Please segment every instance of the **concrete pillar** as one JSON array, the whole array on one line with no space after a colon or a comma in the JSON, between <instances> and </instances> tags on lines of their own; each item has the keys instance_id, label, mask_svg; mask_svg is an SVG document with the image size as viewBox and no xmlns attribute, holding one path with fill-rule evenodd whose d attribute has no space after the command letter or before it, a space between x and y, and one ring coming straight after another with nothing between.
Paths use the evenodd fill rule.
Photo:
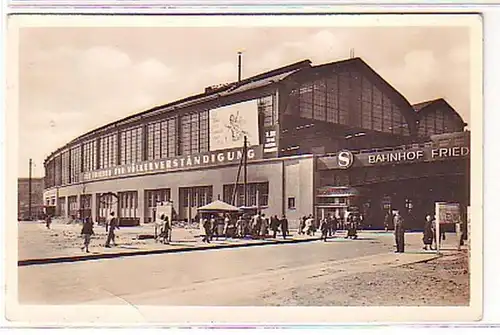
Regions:
<instances>
[{"instance_id":1,"label":"concrete pillar","mask_svg":"<svg viewBox=\"0 0 500 335\"><path fill-rule=\"evenodd\" d=\"M219 200L224 201L223 192L223 187L222 183L216 183L218 182L214 183L212 191L213 191L212 201Z\"/></svg>"},{"instance_id":2,"label":"concrete pillar","mask_svg":"<svg viewBox=\"0 0 500 335\"><path fill-rule=\"evenodd\" d=\"M77 201L76 206L77 210L76 215L77 218L80 218L81 202L81 194L77 194Z\"/></svg>"},{"instance_id":3,"label":"concrete pillar","mask_svg":"<svg viewBox=\"0 0 500 335\"><path fill-rule=\"evenodd\" d=\"M145 190L143 189L138 189L137 192L138 193L137 214L139 219L139 223L142 224L145 222L145 217L146 205L147 205L145 197Z\"/></svg>"},{"instance_id":4,"label":"concrete pillar","mask_svg":"<svg viewBox=\"0 0 500 335\"><path fill-rule=\"evenodd\" d=\"M96 221L98 216L97 207L97 197L96 193L92 193L94 194L91 194L91 216L92 220Z\"/></svg>"}]
</instances>

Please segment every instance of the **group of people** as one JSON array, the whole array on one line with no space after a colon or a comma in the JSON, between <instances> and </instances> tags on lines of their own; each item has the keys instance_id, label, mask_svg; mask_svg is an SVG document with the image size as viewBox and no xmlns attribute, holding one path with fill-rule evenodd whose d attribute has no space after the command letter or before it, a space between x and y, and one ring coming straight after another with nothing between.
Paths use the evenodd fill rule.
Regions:
<instances>
[{"instance_id":1,"label":"group of people","mask_svg":"<svg viewBox=\"0 0 500 335\"><path fill-rule=\"evenodd\" d=\"M347 230L345 238L357 239L358 236L357 231L360 225L361 216L356 213L349 213L346 219L345 223L341 223L339 219L332 214L321 219L317 222L312 214L300 218L298 235L305 235L305 234L314 236L317 230L319 229L321 233L321 237L325 242L328 237L333 237L338 229L343 229Z\"/></svg>"},{"instance_id":2,"label":"group of people","mask_svg":"<svg viewBox=\"0 0 500 335\"><path fill-rule=\"evenodd\" d=\"M284 214L280 220L277 215L268 218L262 213L258 213L250 217L242 215L236 217L229 214L221 215L210 215L210 217L205 216L200 218L200 226L203 227L205 235L204 236L203 241L209 243L214 238L223 237L230 238L234 238L238 237L243 238L250 236L254 238L265 237L272 231L273 233L273 237L276 238L279 230L285 240L287 235L289 235L288 220Z\"/></svg>"},{"instance_id":3,"label":"group of people","mask_svg":"<svg viewBox=\"0 0 500 335\"><path fill-rule=\"evenodd\" d=\"M106 248L111 248L111 242L115 246L117 245L115 241L115 230L119 229L119 223L118 218L115 217L115 213L111 212L105 223L105 228L107 233L107 237L105 245ZM91 238L95 233L93 227L93 223L92 218L88 217L83 219L83 223L81 231L81 234L83 238L83 245L81 248L82 251L89 253L89 247Z\"/></svg>"}]
</instances>

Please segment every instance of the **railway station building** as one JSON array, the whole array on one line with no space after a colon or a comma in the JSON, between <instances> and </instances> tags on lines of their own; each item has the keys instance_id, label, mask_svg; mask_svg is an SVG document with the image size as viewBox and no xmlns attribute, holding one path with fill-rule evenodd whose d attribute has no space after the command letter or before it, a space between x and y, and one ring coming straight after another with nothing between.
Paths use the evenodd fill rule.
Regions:
<instances>
[{"instance_id":1,"label":"railway station building","mask_svg":"<svg viewBox=\"0 0 500 335\"><path fill-rule=\"evenodd\" d=\"M90 216L94 221L103 220L113 209L126 224L140 224L153 221L157 203L172 201L180 219L195 220L197 208L218 199L231 203L235 192L234 206L244 206L243 179L236 180L243 154L247 156L247 206L258 206L265 215L286 215L293 227L301 216L312 214L318 217L332 213L340 215L354 207L362 212L368 225L374 228L382 227L384 214L392 208L410 211L416 219L414 225L422 226L426 213L433 211L434 201L457 201L465 207L469 205L469 180L470 137L463 119L443 98L411 105L409 101L359 57L315 66L307 60L227 84L208 87L201 93L118 120L82 135L50 154L45 161L45 179L44 202L46 206L55 205L57 215L65 217ZM248 151L243 150L243 137L248 138Z\"/></svg>"}]
</instances>

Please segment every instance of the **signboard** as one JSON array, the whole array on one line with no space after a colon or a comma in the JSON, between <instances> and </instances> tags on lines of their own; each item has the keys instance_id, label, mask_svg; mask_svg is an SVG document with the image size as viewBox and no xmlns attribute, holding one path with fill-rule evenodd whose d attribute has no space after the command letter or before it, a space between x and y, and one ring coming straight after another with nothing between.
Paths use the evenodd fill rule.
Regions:
<instances>
[{"instance_id":1,"label":"signboard","mask_svg":"<svg viewBox=\"0 0 500 335\"><path fill-rule=\"evenodd\" d=\"M457 203L438 203L439 207L439 223L442 224L455 224L461 221L460 210L460 205Z\"/></svg>"},{"instance_id":2,"label":"signboard","mask_svg":"<svg viewBox=\"0 0 500 335\"><path fill-rule=\"evenodd\" d=\"M274 158L278 156L278 140L279 129L278 125L274 125L276 126L268 126L264 128L263 147L263 153L266 158Z\"/></svg>"},{"instance_id":3,"label":"signboard","mask_svg":"<svg viewBox=\"0 0 500 335\"><path fill-rule=\"evenodd\" d=\"M456 203L436 202L435 206L436 228L435 235L437 250L438 253L440 249L440 237L439 239L440 233L441 225L446 224L453 224L461 222L460 211L460 204Z\"/></svg>"},{"instance_id":4,"label":"signboard","mask_svg":"<svg viewBox=\"0 0 500 335\"><path fill-rule=\"evenodd\" d=\"M338 162L339 167L343 169L347 169L347 168L351 167L354 162L354 157L352 153L350 151L346 150L343 150L339 152L337 156Z\"/></svg>"},{"instance_id":5,"label":"signboard","mask_svg":"<svg viewBox=\"0 0 500 335\"><path fill-rule=\"evenodd\" d=\"M158 222L162 215L166 215L164 216L168 217L169 223L172 224L173 215L174 211L172 202L168 202L162 205L158 205L156 208L156 217Z\"/></svg>"},{"instance_id":6,"label":"signboard","mask_svg":"<svg viewBox=\"0 0 500 335\"><path fill-rule=\"evenodd\" d=\"M87 181L120 177L140 175L157 173L178 171L225 165L238 164L243 156L243 150L241 147L236 149L222 150L213 152L209 152L150 161L124 165L83 173L81 174L83 181ZM247 161L262 159L262 146L248 147L247 154Z\"/></svg>"},{"instance_id":7,"label":"signboard","mask_svg":"<svg viewBox=\"0 0 500 335\"><path fill-rule=\"evenodd\" d=\"M226 149L238 147L243 147L244 136L247 136L247 145L252 146L259 145L258 112L257 100L254 100L210 110L210 131L209 129L210 137L210 151Z\"/></svg>"},{"instance_id":8,"label":"signboard","mask_svg":"<svg viewBox=\"0 0 500 335\"><path fill-rule=\"evenodd\" d=\"M337 169L344 169L350 167L389 165L400 164L406 164L453 159L458 159L470 156L470 151L468 147L464 146L462 147L438 148L425 147L427 148L392 150L387 150L371 153L360 153L351 158L348 151L344 150L340 151L337 155L318 158L318 170Z\"/></svg>"}]
</instances>

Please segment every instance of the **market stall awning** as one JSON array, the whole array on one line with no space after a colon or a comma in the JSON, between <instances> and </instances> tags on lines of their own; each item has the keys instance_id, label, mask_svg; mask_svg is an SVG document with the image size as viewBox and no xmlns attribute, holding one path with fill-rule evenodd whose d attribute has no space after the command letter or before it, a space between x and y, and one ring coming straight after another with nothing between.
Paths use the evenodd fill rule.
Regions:
<instances>
[{"instance_id":1,"label":"market stall awning","mask_svg":"<svg viewBox=\"0 0 500 335\"><path fill-rule=\"evenodd\" d=\"M240 209L236 207L219 200L216 200L204 206L198 208L198 211L219 211L232 212L236 212Z\"/></svg>"}]
</instances>

